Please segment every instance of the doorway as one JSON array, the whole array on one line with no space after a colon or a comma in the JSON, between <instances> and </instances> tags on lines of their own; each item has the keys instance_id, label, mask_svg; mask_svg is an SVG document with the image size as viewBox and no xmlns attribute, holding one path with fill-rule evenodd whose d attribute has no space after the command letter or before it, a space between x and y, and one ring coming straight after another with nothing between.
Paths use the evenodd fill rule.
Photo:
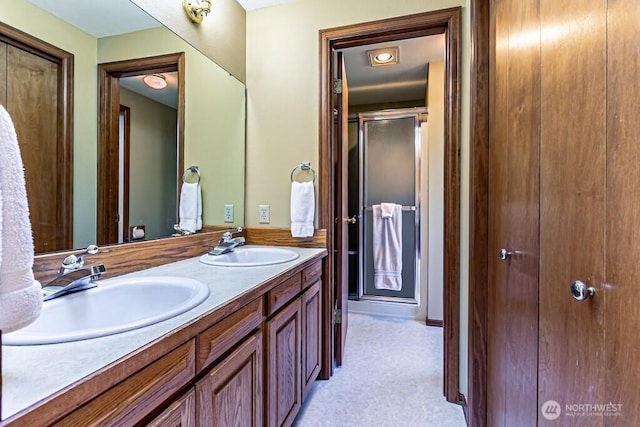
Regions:
<instances>
[{"instance_id":1,"label":"doorway","mask_svg":"<svg viewBox=\"0 0 640 427\"><path fill-rule=\"evenodd\" d=\"M98 65L99 73L98 201L97 244L110 244L130 240L132 228L145 229L146 239L171 235L169 227L177 222L178 193L183 172L184 122L184 53L172 54L107 63ZM131 114L121 112L123 102L139 106L137 111L149 121L160 122L160 127L142 123L138 128L146 130L163 127L162 123L170 122L175 133L166 137L166 132L149 136L150 145L141 147L140 152L129 155L126 148L132 149L131 144L127 144L128 127L132 123ZM136 94L136 87L143 86L142 75L161 75L165 81L173 80L177 89L177 101L174 113L164 114L165 107L159 104L168 102L159 97L159 102L153 102L159 108L151 108L149 100ZM168 186L172 189L169 197L153 197L157 200L171 199L160 208L153 208L145 218L155 219L153 228L136 220L136 205L131 205L131 200L144 199L151 188L158 187L159 191ZM142 180L153 177L154 182L140 185L143 189L139 195L125 187L137 176ZM159 169L155 172L144 169L145 165ZM164 212L168 209L172 210L156 219L158 212ZM158 142L168 138L168 142L161 147ZM176 173L165 174L166 169ZM146 209L143 202L140 209Z\"/></svg>"},{"instance_id":2,"label":"doorway","mask_svg":"<svg viewBox=\"0 0 640 427\"><path fill-rule=\"evenodd\" d=\"M443 263L444 285L444 346L445 376L444 393L448 401L458 403L460 399L458 382L459 334L459 240L460 168L459 164L460 138L460 77L459 73L460 51L460 7L445 10L325 30L320 31L321 94L320 119L320 168L323 179L320 183L319 206L319 226L327 230L327 248L331 254L335 245L337 252L325 260L323 275L335 286L327 286L324 290L324 330L323 345L325 349L321 377L328 378L331 374L334 363L333 356L342 354L347 323L347 282L344 278L347 267L348 245L345 218L349 218L346 199L338 198L339 203L334 202L334 194L346 194L346 180L340 180L343 175L342 166L335 168L336 163L345 158L335 144L333 121L334 116L333 73L336 65L333 56L335 50L356 46L438 34L445 34L445 170L444 215L445 242ZM333 319L337 320L334 330ZM338 267L334 274L334 265Z\"/></svg>"}]
</instances>

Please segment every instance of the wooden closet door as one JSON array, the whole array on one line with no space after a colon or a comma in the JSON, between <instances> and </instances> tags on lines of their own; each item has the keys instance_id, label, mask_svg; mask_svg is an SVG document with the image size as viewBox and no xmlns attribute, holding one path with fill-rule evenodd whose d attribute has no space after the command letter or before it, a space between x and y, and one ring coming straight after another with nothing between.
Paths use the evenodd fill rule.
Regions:
<instances>
[{"instance_id":1,"label":"wooden closet door","mask_svg":"<svg viewBox=\"0 0 640 427\"><path fill-rule=\"evenodd\" d=\"M535 426L537 410L537 385L538 309L538 242L539 230L538 183L539 109L540 99L539 42L522 38L539 28L538 0L496 0L491 4L495 11L492 68L493 79L491 112L492 136L490 151L489 236L489 280L490 286L489 307L488 378L488 426ZM502 256L498 255L502 249L510 253Z\"/></svg>"},{"instance_id":2,"label":"wooden closet door","mask_svg":"<svg viewBox=\"0 0 640 427\"><path fill-rule=\"evenodd\" d=\"M603 403L613 403L619 411L607 414L604 424L610 426L623 426L640 425L640 373L637 354L640 348L640 246L640 81L638 74L640 67L640 27L640 3L636 0L609 1L608 17L607 114L607 158L606 283L603 287L607 295L596 294L594 301L604 295L606 338L605 344L606 374L606 395Z\"/></svg>"},{"instance_id":3,"label":"wooden closet door","mask_svg":"<svg viewBox=\"0 0 640 427\"><path fill-rule=\"evenodd\" d=\"M586 426L603 424L602 416L572 417L564 415L565 405L587 403L604 403L607 398L604 392L604 335L605 209L606 135L605 120L606 98L606 2L599 0L541 0L541 75L540 216L540 296L539 383L540 425ZM570 291L571 283L578 280L596 288L596 297L581 301L574 300ZM557 410L549 412L548 405L556 406L553 402L559 404ZM556 414L563 418L554 420Z\"/></svg>"}]
</instances>

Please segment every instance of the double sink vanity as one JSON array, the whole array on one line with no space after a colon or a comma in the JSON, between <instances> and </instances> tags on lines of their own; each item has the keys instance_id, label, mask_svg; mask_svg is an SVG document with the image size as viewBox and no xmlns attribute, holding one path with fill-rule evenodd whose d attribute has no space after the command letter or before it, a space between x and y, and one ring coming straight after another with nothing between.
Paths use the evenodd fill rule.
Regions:
<instances>
[{"instance_id":1,"label":"double sink vanity","mask_svg":"<svg viewBox=\"0 0 640 427\"><path fill-rule=\"evenodd\" d=\"M127 272L117 277L100 279L97 287L46 302L41 318L29 327L3 336L2 359L2 426L76 425L225 425L270 426L291 425L309 388L320 372L322 356L322 262L327 250L317 243L301 247L241 246L232 253L214 257L201 250L207 240L206 236L186 236L170 240L168 244L145 242L137 247L143 269L116 267L115 274ZM177 242L194 247L176 252ZM112 258L116 262L127 255L114 253ZM109 273L109 255L103 254L103 259ZM146 265L144 259L156 261ZM213 241L218 234L210 233Z\"/></svg>"}]
</instances>

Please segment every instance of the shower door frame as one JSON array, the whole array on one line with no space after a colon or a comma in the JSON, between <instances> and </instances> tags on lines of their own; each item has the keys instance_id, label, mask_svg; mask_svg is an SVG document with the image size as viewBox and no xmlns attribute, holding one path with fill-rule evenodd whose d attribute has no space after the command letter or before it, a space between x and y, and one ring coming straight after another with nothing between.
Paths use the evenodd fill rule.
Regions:
<instances>
[{"instance_id":1,"label":"shower door frame","mask_svg":"<svg viewBox=\"0 0 640 427\"><path fill-rule=\"evenodd\" d=\"M416 305L420 305L421 266L420 222L421 208L421 158L422 152L421 147L422 143L421 124L425 122L429 111L426 107L417 107L372 111L358 114L359 174L359 207L358 270L358 300L363 301L374 301ZM415 247L414 274L414 297L412 298L364 294L365 286L364 260L365 254L365 212L366 208L364 201L366 183L364 179L365 133L364 122L386 120L404 119L407 118L414 118L414 175L415 183L414 206L409 208L414 214L415 229L414 236Z\"/></svg>"}]
</instances>

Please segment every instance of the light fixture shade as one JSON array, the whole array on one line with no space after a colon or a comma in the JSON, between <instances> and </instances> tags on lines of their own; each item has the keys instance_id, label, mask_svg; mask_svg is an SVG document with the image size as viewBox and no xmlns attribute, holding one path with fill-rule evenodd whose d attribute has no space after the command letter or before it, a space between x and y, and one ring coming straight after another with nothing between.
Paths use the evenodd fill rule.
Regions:
<instances>
[{"instance_id":1,"label":"light fixture shade","mask_svg":"<svg viewBox=\"0 0 640 427\"><path fill-rule=\"evenodd\" d=\"M390 46L392 47L379 48L381 49L370 50L366 52L368 57L369 63L372 66L378 66L396 64L399 62L399 46Z\"/></svg>"},{"instance_id":2,"label":"light fixture shade","mask_svg":"<svg viewBox=\"0 0 640 427\"><path fill-rule=\"evenodd\" d=\"M144 83L151 88L159 90L167 87L167 84L165 76L161 74L151 74L143 77Z\"/></svg>"},{"instance_id":3,"label":"light fixture shade","mask_svg":"<svg viewBox=\"0 0 640 427\"><path fill-rule=\"evenodd\" d=\"M211 11L211 0L193 0L194 4L189 0L183 0L183 6L185 11L187 15L194 23L198 24L202 23L204 16L208 15Z\"/></svg>"}]
</instances>

